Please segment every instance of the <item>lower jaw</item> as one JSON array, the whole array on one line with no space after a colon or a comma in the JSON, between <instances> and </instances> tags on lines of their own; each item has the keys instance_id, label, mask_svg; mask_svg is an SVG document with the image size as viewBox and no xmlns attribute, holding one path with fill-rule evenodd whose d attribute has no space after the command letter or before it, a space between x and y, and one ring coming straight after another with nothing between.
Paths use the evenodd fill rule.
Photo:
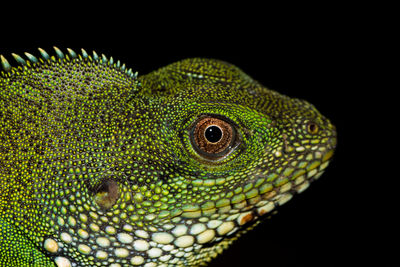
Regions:
<instances>
[{"instance_id":1,"label":"lower jaw","mask_svg":"<svg viewBox=\"0 0 400 267\"><path fill-rule=\"evenodd\" d=\"M276 188L272 188L267 192L263 193L251 198L242 200L241 202L220 207L216 209L204 210L201 211L202 215L199 217L208 218L204 220L213 220L230 221L235 222L236 226L235 228L240 227L252 221L256 220L260 217L273 211L275 208L284 204L292 198L294 194L304 192L309 186L311 182L318 179L323 173L323 172L330 162L327 160L314 168L297 177L293 177L286 183ZM184 218L186 214L182 214Z\"/></svg>"},{"instance_id":2,"label":"lower jaw","mask_svg":"<svg viewBox=\"0 0 400 267\"><path fill-rule=\"evenodd\" d=\"M265 219L276 213L275 209L289 201L295 193L301 193L308 188L311 182L317 179L322 175L324 170L328 165L330 161L326 161L304 174L294 178L289 182L281 186L263 194L257 196L253 198L247 199L240 203L228 205L222 208L225 213L221 210L210 216L209 219L216 220L220 220L225 222L232 222L234 226L230 231L220 235L217 235L207 243L202 245L197 255L189 259L189 262L200 263L209 262L224 250L231 244L241 236L255 227Z\"/></svg>"},{"instance_id":3,"label":"lower jaw","mask_svg":"<svg viewBox=\"0 0 400 267\"><path fill-rule=\"evenodd\" d=\"M328 164L326 161L307 173L294 178L290 182L263 194L259 195L236 204L231 204L217 209L211 212L207 215L202 210L203 216L193 220L205 223L210 227L208 231L213 231L213 237L197 248L202 251L207 251L212 254L217 249L224 249L241 235L253 228L263 220L263 218L267 218L272 214L276 207L283 205L292 198L294 194L303 192L309 185L312 181L319 178ZM202 256L196 256L197 259ZM216 225L215 229L212 225Z\"/></svg>"}]
</instances>

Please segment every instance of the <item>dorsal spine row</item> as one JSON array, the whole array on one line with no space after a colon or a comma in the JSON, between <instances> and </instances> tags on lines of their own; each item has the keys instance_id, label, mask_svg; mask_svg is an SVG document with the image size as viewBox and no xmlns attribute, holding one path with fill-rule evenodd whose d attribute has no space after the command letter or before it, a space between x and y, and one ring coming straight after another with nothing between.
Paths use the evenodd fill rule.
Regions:
<instances>
[{"instance_id":1,"label":"dorsal spine row","mask_svg":"<svg viewBox=\"0 0 400 267\"><path fill-rule=\"evenodd\" d=\"M129 76L136 79L138 74L137 72L134 73L131 68L126 68L125 64L121 64L119 60L115 62L111 56L109 59L102 53L100 57L94 50L90 56L84 49L81 49L81 54L77 54L73 49L67 48L67 53L63 53L59 48L53 46L56 56L50 56L43 48L38 48L40 53L41 57L38 58L33 55L29 53L25 52L26 59L17 54L13 53L11 54L17 63L21 65L16 68L20 69L25 66L29 67L33 64L43 64L47 61L68 60L76 59L81 60L87 60L99 62L101 64L105 64L124 72ZM3 55L0 55L0 61L4 72L1 72L2 75L6 75L14 69L8 61Z\"/></svg>"}]
</instances>

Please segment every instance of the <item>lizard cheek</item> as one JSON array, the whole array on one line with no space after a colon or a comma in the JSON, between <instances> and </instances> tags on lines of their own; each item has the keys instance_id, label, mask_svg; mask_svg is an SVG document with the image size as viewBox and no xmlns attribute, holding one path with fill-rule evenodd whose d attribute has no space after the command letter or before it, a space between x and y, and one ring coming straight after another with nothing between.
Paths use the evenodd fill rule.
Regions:
<instances>
[{"instance_id":1,"label":"lizard cheek","mask_svg":"<svg viewBox=\"0 0 400 267\"><path fill-rule=\"evenodd\" d=\"M106 210L110 209L116 202L119 196L119 188L118 183L114 180L105 180L97 189L94 198L95 202L101 209Z\"/></svg>"}]
</instances>

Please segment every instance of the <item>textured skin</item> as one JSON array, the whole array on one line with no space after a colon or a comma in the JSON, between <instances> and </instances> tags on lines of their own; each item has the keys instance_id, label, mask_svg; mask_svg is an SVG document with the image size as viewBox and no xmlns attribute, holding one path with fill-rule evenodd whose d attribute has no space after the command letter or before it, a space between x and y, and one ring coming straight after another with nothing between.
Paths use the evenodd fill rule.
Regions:
<instances>
[{"instance_id":1,"label":"textured skin","mask_svg":"<svg viewBox=\"0 0 400 267\"><path fill-rule=\"evenodd\" d=\"M64 54L56 48L56 56L51 57L41 49L42 58L38 59L27 53L28 59L13 55L22 66L11 67L5 57L0 58L5 69L0 76L0 266L193 266L206 264L240 235L255 225L276 207L291 199L292 195L307 188L310 182L321 175L333 154L336 138L335 127L310 104L302 100L292 99L267 89L230 64L216 60L190 59L175 63L139 78L111 59L89 55L83 50L79 56L71 50ZM204 154L194 138L196 126L203 118L211 118L231 126L231 142L223 152ZM225 131L224 137L230 138Z\"/></svg>"}]
</instances>

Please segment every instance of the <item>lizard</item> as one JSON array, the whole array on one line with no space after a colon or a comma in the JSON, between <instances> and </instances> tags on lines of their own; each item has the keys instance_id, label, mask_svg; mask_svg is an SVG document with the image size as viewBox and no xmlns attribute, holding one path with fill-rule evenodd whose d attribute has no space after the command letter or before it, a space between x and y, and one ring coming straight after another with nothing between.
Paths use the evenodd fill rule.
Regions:
<instances>
[{"instance_id":1,"label":"lizard","mask_svg":"<svg viewBox=\"0 0 400 267\"><path fill-rule=\"evenodd\" d=\"M141 76L112 58L82 49L80 53L68 48L65 52L54 46L54 56L39 48L40 56L11 54L18 64L13 67L2 54L0 59L3 69L0 78L0 266L146 266L199 266L206 265L242 235L256 226L279 207L309 187L310 183L321 176L333 156L337 140L335 126L307 101L286 96L265 87L232 64L216 59L192 58L182 60Z\"/></svg>"}]
</instances>

